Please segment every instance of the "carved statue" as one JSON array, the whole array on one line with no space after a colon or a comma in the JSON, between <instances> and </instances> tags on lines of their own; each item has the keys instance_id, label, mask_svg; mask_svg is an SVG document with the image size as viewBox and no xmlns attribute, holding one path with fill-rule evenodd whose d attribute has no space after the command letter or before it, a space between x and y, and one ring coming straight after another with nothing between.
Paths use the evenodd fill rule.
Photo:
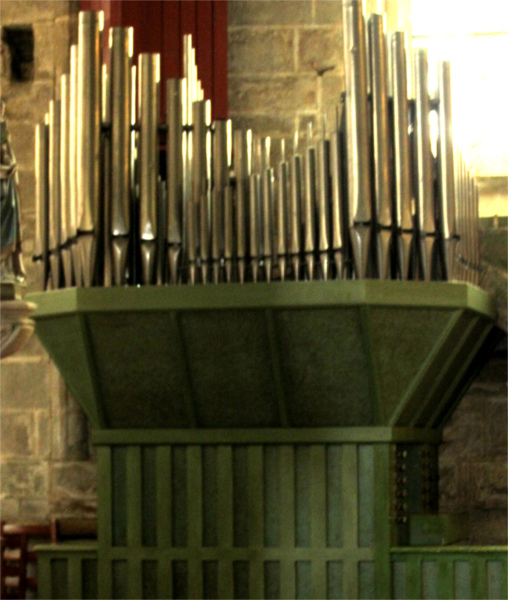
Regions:
<instances>
[{"instance_id":1,"label":"carved statue","mask_svg":"<svg viewBox=\"0 0 508 600\"><path fill-rule=\"evenodd\" d=\"M0 216L1 228L1 254L0 277L2 283L19 283L25 280L26 276L22 256L20 209L19 195L17 188L17 163L11 145L4 115L5 104L2 99L1 104L1 208Z\"/></svg>"}]
</instances>

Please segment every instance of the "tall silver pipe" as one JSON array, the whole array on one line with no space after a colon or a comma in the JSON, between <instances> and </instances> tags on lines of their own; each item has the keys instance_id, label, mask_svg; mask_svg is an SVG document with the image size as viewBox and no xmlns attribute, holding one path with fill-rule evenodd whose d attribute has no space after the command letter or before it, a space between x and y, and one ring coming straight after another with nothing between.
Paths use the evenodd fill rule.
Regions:
<instances>
[{"instance_id":1,"label":"tall silver pipe","mask_svg":"<svg viewBox=\"0 0 508 600\"><path fill-rule=\"evenodd\" d=\"M272 269L275 252L274 245L274 169L267 165L262 174L261 202L262 232L262 254L266 281L271 281Z\"/></svg>"},{"instance_id":2,"label":"tall silver pipe","mask_svg":"<svg viewBox=\"0 0 508 600\"><path fill-rule=\"evenodd\" d=\"M60 286L60 251L61 241L60 237L61 231L60 227L61 215L61 194L60 163L61 153L60 149L61 141L61 104L59 100L51 100L49 104L49 200L48 223L48 246L51 274L51 281L53 289L58 289Z\"/></svg>"},{"instance_id":3,"label":"tall silver pipe","mask_svg":"<svg viewBox=\"0 0 508 600\"><path fill-rule=\"evenodd\" d=\"M331 192L330 169L330 140L322 139L318 141L317 163L318 189L317 200L318 222L318 244L321 267L322 278L327 281L329 274L329 256L331 241Z\"/></svg>"},{"instance_id":4,"label":"tall silver pipe","mask_svg":"<svg viewBox=\"0 0 508 600\"><path fill-rule=\"evenodd\" d=\"M364 278L367 274L370 239L371 216L371 154L368 129L369 115L367 100L367 70L365 29L361 0L345 0L343 6L346 91L346 110L349 226L357 277Z\"/></svg>"},{"instance_id":5,"label":"tall silver pipe","mask_svg":"<svg viewBox=\"0 0 508 600\"><path fill-rule=\"evenodd\" d=\"M212 274L214 283L219 283L220 279L221 261L224 250L224 245L223 234L224 230L223 217L223 194L220 189L214 188L211 194L211 246Z\"/></svg>"},{"instance_id":6,"label":"tall silver pipe","mask_svg":"<svg viewBox=\"0 0 508 600\"><path fill-rule=\"evenodd\" d=\"M78 49L77 45L72 45L70 51L70 131L69 135L70 143L70 182L71 180L69 215L68 235L71 242L72 265L73 267L75 285L79 288L82 284L82 266L77 243L77 229L79 184L78 179L78 111Z\"/></svg>"},{"instance_id":7,"label":"tall silver pipe","mask_svg":"<svg viewBox=\"0 0 508 600\"><path fill-rule=\"evenodd\" d=\"M245 279L246 258L249 246L248 214L249 206L249 182L248 145L250 138L245 132L238 130L234 132L234 168L236 183L236 250L238 274L239 281L243 283Z\"/></svg>"},{"instance_id":8,"label":"tall silver pipe","mask_svg":"<svg viewBox=\"0 0 508 600\"><path fill-rule=\"evenodd\" d=\"M70 86L70 76L64 73L61 77L61 101L60 145L60 238L61 256L64 278L65 287L71 287L73 282L71 253L69 245L69 239L71 192L70 147L70 113L71 109Z\"/></svg>"},{"instance_id":9,"label":"tall silver pipe","mask_svg":"<svg viewBox=\"0 0 508 600\"><path fill-rule=\"evenodd\" d=\"M307 272L307 276L309 280L314 280L314 254L317 248L316 229L316 207L317 203L316 192L316 150L312 142L311 130L309 127L308 141L308 145L306 149L304 166L305 180L304 207L303 211L304 225L304 249Z\"/></svg>"},{"instance_id":10,"label":"tall silver pipe","mask_svg":"<svg viewBox=\"0 0 508 600\"><path fill-rule=\"evenodd\" d=\"M284 282L286 273L286 260L288 237L288 220L289 198L289 166L285 156L285 143L283 139L281 142L281 159L278 166L277 206L276 219L276 229L277 233L276 250L280 279Z\"/></svg>"},{"instance_id":11,"label":"tall silver pipe","mask_svg":"<svg viewBox=\"0 0 508 600\"><path fill-rule=\"evenodd\" d=\"M35 186L36 225L34 249L34 260L39 264L38 275L39 283L42 290L46 289L49 271L48 258L48 206L49 202L48 177L49 128L47 123L40 123L36 126L35 137Z\"/></svg>"},{"instance_id":12,"label":"tall silver pipe","mask_svg":"<svg viewBox=\"0 0 508 600\"><path fill-rule=\"evenodd\" d=\"M294 280L300 280L300 258L302 246L301 231L303 200L303 176L301 156L295 152L290 163L290 169L291 189L288 228L289 240L288 247Z\"/></svg>"},{"instance_id":13,"label":"tall silver pipe","mask_svg":"<svg viewBox=\"0 0 508 600\"><path fill-rule=\"evenodd\" d=\"M392 195L390 175L390 157L389 142L390 136L388 122L388 63L383 15L372 14L369 21L370 67L372 96L374 165L374 186L377 223L380 227L377 246L378 250L377 265L380 279L389 279L391 275L390 247L392 216Z\"/></svg>"},{"instance_id":14,"label":"tall silver pipe","mask_svg":"<svg viewBox=\"0 0 508 600\"><path fill-rule=\"evenodd\" d=\"M168 79L167 84L167 122L168 126L166 146L167 152L167 186L168 208L168 221L167 226L168 234L168 251L170 282L176 284L179 280L179 269L183 239L183 144L183 108L185 79Z\"/></svg>"},{"instance_id":15,"label":"tall silver pipe","mask_svg":"<svg viewBox=\"0 0 508 600\"><path fill-rule=\"evenodd\" d=\"M102 213L100 221L100 228L102 239L102 245L99 247L102 252L102 285L105 287L111 287L113 278L112 267L113 269L112 250L110 242L111 220L111 139L108 135L102 137L102 153L101 157L102 167ZM101 104L102 112L101 119L103 126L110 129L111 123L111 83L106 64L102 64L102 100Z\"/></svg>"},{"instance_id":16,"label":"tall silver pipe","mask_svg":"<svg viewBox=\"0 0 508 600\"><path fill-rule=\"evenodd\" d=\"M400 232L397 245L398 272L402 279L409 279L411 237L413 228L411 206L412 199L410 155L408 128L408 100L407 77L407 64L404 32L394 32L391 37L391 61L393 97L394 147L395 185L395 215L397 228Z\"/></svg>"},{"instance_id":17,"label":"tall silver pipe","mask_svg":"<svg viewBox=\"0 0 508 600\"><path fill-rule=\"evenodd\" d=\"M250 255L252 277L254 282L257 282L259 277L259 260L261 252L261 219L260 212L261 190L261 176L257 173L252 173L249 178L249 233Z\"/></svg>"},{"instance_id":18,"label":"tall silver pipe","mask_svg":"<svg viewBox=\"0 0 508 600\"><path fill-rule=\"evenodd\" d=\"M130 128L132 108L131 78L133 46L133 28L114 27L110 29L110 55L111 125L111 204L110 229L106 232L111 238L112 260L112 281L114 285L124 285L126 281L126 267L131 225L130 205L131 201L131 183L132 145Z\"/></svg>"},{"instance_id":19,"label":"tall silver pipe","mask_svg":"<svg viewBox=\"0 0 508 600\"><path fill-rule=\"evenodd\" d=\"M229 184L224 191L224 231L223 235L224 245L224 264L226 281L230 283L233 279L233 275L234 243L234 219L233 196L233 189Z\"/></svg>"},{"instance_id":20,"label":"tall silver pipe","mask_svg":"<svg viewBox=\"0 0 508 600\"><path fill-rule=\"evenodd\" d=\"M193 123L192 142L192 202L196 211L198 226L197 224L199 253L203 278L203 282L206 282L207 265L210 254L210 210L208 194L207 167L207 141L206 108L205 101L197 101L192 103L192 110L193 114L192 119ZM197 225L190 224L193 228Z\"/></svg>"},{"instance_id":21,"label":"tall silver pipe","mask_svg":"<svg viewBox=\"0 0 508 600\"><path fill-rule=\"evenodd\" d=\"M332 206L331 210L332 226L332 247L335 266L336 276L340 280L343 276L343 237L342 233L344 225L343 205L341 187L342 183L341 160L341 144L340 131L337 129L331 133L330 140L330 160L331 182L331 190Z\"/></svg>"},{"instance_id":22,"label":"tall silver pipe","mask_svg":"<svg viewBox=\"0 0 508 600\"><path fill-rule=\"evenodd\" d=\"M416 49L414 54L415 64L415 89L416 125L415 132L417 172L417 197L416 216L421 238L421 279L430 280L432 273L432 256L435 230L431 148L429 119L430 103L428 87L428 58L426 49Z\"/></svg>"},{"instance_id":23,"label":"tall silver pipe","mask_svg":"<svg viewBox=\"0 0 508 600\"><path fill-rule=\"evenodd\" d=\"M100 203L100 157L101 135L100 113L101 95L101 34L103 23L103 14L98 12L80 12L78 28L78 92L77 115L78 132L77 155L78 170L77 174L78 186L78 228L83 280L85 286L90 286L93 280L97 253L97 241L95 237L99 223Z\"/></svg>"},{"instance_id":24,"label":"tall silver pipe","mask_svg":"<svg viewBox=\"0 0 508 600\"><path fill-rule=\"evenodd\" d=\"M139 100L138 109L140 130L139 134L140 190L140 227L139 232L141 243L142 273L144 284L154 283L156 267L156 242L158 234L157 207L158 188L157 184L159 155L158 150L159 84L160 78L160 55L155 53L141 53L139 57L138 67L139 73Z\"/></svg>"},{"instance_id":25,"label":"tall silver pipe","mask_svg":"<svg viewBox=\"0 0 508 600\"><path fill-rule=\"evenodd\" d=\"M454 252L455 240L455 189L452 109L451 84L451 70L449 61L439 61L438 66L439 125L439 161L438 166L440 199L439 213L443 243L445 278L449 280L453 279Z\"/></svg>"}]
</instances>

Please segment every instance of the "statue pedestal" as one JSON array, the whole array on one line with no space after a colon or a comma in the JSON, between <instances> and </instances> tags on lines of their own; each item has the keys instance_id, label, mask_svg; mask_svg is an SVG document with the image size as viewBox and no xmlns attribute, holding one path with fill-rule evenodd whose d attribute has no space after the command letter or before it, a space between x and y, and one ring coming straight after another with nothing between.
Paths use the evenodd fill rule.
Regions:
<instances>
[{"instance_id":1,"label":"statue pedestal","mask_svg":"<svg viewBox=\"0 0 508 600\"><path fill-rule=\"evenodd\" d=\"M22 348L29 339L33 333L35 324L29 317L36 307L34 303L25 301L21 299L21 293L18 285L1 283L1 318L0 341L0 357L4 358L13 354Z\"/></svg>"}]
</instances>

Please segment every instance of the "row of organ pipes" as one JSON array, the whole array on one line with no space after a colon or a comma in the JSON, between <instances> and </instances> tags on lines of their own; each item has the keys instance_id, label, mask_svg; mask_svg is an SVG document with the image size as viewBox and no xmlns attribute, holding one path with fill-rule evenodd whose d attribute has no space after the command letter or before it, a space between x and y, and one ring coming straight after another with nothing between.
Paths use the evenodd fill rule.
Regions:
<instances>
[{"instance_id":1,"label":"row of organ pipes","mask_svg":"<svg viewBox=\"0 0 508 600\"><path fill-rule=\"evenodd\" d=\"M102 12L80 12L78 43L70 48L70 73L62 75L60 100L51 100L45 120L36 127L36 189L37 215L35 256L43 287L100 286L368 278L412 280L460 280L478 284L480 273L478 226L478 189L453 143L450 63L438 63L438 97L430 99L427 50L414 50L415 98L408 99L406 42L404 31L385 35L383 15L372 14L366 23L359 0L343 2L346 91L341 96L332 132L316 136L312 130L294 140L291 156L285 140L280 140L280 161L272 165L273 139L254 137L251 131L233 131L231 120L211 120L211 101L205 100L197 70L191 36L184 36L184 78L166 80L166 108L159 107L160 54L141 54L133 66L133 28L109 29L109 65L101 65ZM432 116L439 126L436 140L431 137ZM166 124L158 122L165 111Z\"/></svg>"}]
</instances>

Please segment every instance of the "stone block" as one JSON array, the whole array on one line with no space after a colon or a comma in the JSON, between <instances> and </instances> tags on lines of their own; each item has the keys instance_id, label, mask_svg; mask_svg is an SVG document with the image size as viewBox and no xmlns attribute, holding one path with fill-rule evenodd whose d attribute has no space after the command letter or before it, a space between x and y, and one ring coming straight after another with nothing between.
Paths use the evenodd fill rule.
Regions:
<instances>
[{"instance_id":1,"label":"stone block","mask_svg":"<svg viewBox=\"0 0 508 600\"><path fill-rule=\"evenodd\" d=\"M299 110L316 110L316 88L313 76L294 76L268 77L254 76L248 77L230 76L229 81L229 104L231 112L249 112L249 111L274 115L289 113Z\"/></svg>"},{"instance_id":2,"label":"stone block","mask_svg":"<svg viewBox=\"0 0 508 600\"><path fill-rule=\"evenodd\" d=\"M95 518L97 513L97 500L96 496L83 497L78 496L74 497L64 496L53 496L49 499L50 511L51 516L68 517Z\"/></svg>"},{"instance_id":3,"label":"stone block","mask_svg":"<svg viewBox=\"0 0 508 600\"><path fill-rule=\"evenodd\" d=\"M495 399L490 399L486 405L486 456L494 458L505 459L508 453L507 440L508 409L506 397L502 397Z\"/></svg>"},{"instance_id":4,"label":"stone block","mask_svg":"<svg viewBox=\"0 0 508 600\"><path fill-rule=\"evenodd\" d=\"M333 66L334 68L333 74L338 73L343 73L343 38L341 29L332 27L317 27L313 28L302 28L298 30L298 70L304 72L311 72L315 74L317 69Z\"/></svg>"},{"instance_id":5,"label":"stone block","mask_svg":"<svg viewBox=\"0 0 508 600\"><path fill-rule=\"evenodd\" d=\"M43 462L11 461L5 460L1 466L1 489L2 493L15 498L42 498L47 496L48 490L48 464Z\"/></svg>"},{"instance_id":6,"label":"stone block","mask_svg":"<svg viewBox=\"0 0 508 600\"><path fill-rule=\"evenodd\" d=\"M262 28L240 28L231 30L228 35L228 65L229 73L240 73L244 74L265 72L270 73L294 71L294 31L290 29Z\"/></svg>"},{"instance_id":7,"label":"stone block","mask_svg":"<svg viewBox=\"0 0 508 600\"><path fill-rule=\"evenodd\" d=\"M35 124L29 121L23 121L15 119L11 119L7 121L8 130L10 135L11 143L14 152L18 163L18 170L21 175L21 171L34 170L35 127Z\"/></svg>"},{"instance_id":8,"label":"stone block","mask_svg":"<svg viewBox=\"0 0 508 600\"><path fill-rule=\"evenodd\" d=\"M56 496L94 496L96 493L96 465L87 461L81 461L79 462L67 462L58 464L54 464L51 468L52 493Z\"/></svg>"},{"instance_id":9,"label":"stone block","mask_svg":"<svg viewBox=\"0 0 508 600\"><path fill-rule=\"evenodd\" d=\"M34 33L34 80L49 80L54 81L55 49L53 42L54 34L54 26L53 22L46 22L42 23L34 23L33 27Z\"/></svg>"},{"instance_id":10,"label":"stone block","mask_svg":"<svg viewBox=\"0 0 508 600\"><path fill-rule=\"evenodd\" d=\"M49 459L51 452L51 420L49 415L49 411L37 410L39 411L35 411L35 422L37 446L36 445L37 455L41 458Z\"/></svg>"},{"instance_id":11,"label":"stone block","mask_svg":"<svg viewBox=\"0 0 508 600\"><path fill-rule=\"evenodd\" d=\"M507 507L508 478L507 462L505 457L504 460L494 461L489 462L485 461L472 462L471 467L472 500L474 508L481 509L502 509Z\"/></svg>"},{"instance_id":12,"label":"stone block","mask_svg":"<svg viewBox=\"0 0 508 600\"><path fill-rule=\"evenodd\" d=\"M19 411L3 410L0 426L1 432L1 452L2 458L12 456L28 456L33 455L37 452L36 443L36 438L37 434L35 424L35 419L32 411Z\"/></svg>"},{"instance_id":13,"label":"stone block","mask_svg":"<svg viewBox=\"0 0 508 600\"><path fill-rule=\"evenodd\" d=\"M19 519L23 521L40 522L48 522L52 516L49 509L49 503L47 498L39 498L37 499L22 499L20 502Z\"/></svg>"},{"instance_id":14,"label":"stone block","mask_svg":"<svg viewBox=\"0 0 508 600\"><path fill-rule=\"evenodd\" d=\"M293 136L295 125L295 120L287 115L269 116L271 115L243 114L235 114L230 112L230 116L233 121L233 126L235 130L241 130L246 131L251 128L257 135L262 136L272 135L279 136Z\"/></svg>"},{"instance_id":15,"label":"stone block","mask_svg":"<svg viewBox=\"0 0 508 600\"><path fill-rule=\"evenodd\" d=\"M470 543L477 545L506 545L508 542L507 511L505 506L503 509L484 511L475 511L470 513Z\"/></svg>"},{"instance_id":16,"label":"stone block","mask_svg":"<svg viewBox=\"0 0 508 600\"><path fill-rule=\"evenodd\" d=\"M13 118L18 121L30 122L35 129L35 124L44 120L44 115L48 110L49 102L53 97L53 81L43 80L42 81L22 82L14 82L9 86L8 93L4 93L3 95L7 108L7 119L9 119L9 113L12 113ZM31 150L34 151L34 146Z\"/></svg>"},{"instance_id":17,"label":"stone block","mask_svg":"<svg viewBox=\"0 0 508 600\"><path fill-rule=\"evenodd\" d=\"M48 409L51 391L48 373L48 364L47 360L35 357L21 360L15 356L2 361L2 374L0 386L3 409L26 409L37 408Z\"/></svg>"},{"instance_id":18,"label":"stone block","mask_svg":"<svg viewBox=\"0 0 508 600\"><path fill-rule=\"evenodd\" d=\"M18 521L19 517L19 504L20 504L18 499L2 495L2 497L0 497L1 513L2 520L9 522L14 522Z\"/></svg>"},{"instance_id":19,"label":"stone block","mask_svg":"<svg viewBox=\"0 0 508 600\"><path fill-rule=\"evenodd\" d=\"M56 17L76 11L77 0L17 0L2 3L2 25L18 24L22 24L47 21L53 21Z\"/></svg>"},{"instance_id":20,"label":"stone block","mask_svg":"<svg viewBox=\"0 0 508 600\"><path fill-rule=\"evenodd\" d=\"M228 26L241 25L297 25L312 24L312 0L275 0L262 2L249 0L231 0L228 3Z\"/></svg>"},{"instance_id":21,"label":"stone block","mask_svg":"<svg viewBox=\"0 0 508 600\"><path fill-rule=\"evenodd\" d=\"M70 19L68 15L55 19L54 29L55 61L55 84L58 89L60 89L60 79L61 75L70 71L70 49L71 41L70 37L71 33L70 24Z\"/></svg>"},{"instance_id":22,"label":"stone block","mask_svg":"<svg viewBox=\"0 0 508 600\"><path fill-rule=\"evenodd\" d=\"M315 3L315 13L314 22L317 24L324 24L329 25L336 24L342 26L342 2L339 0L317 0Z\"/></svg>"},{"instance_id":23,"label":"stone block","mask_svg":"<svg viewBox=\"0 0 508 600\"><path fill-rule=\"evenodd\" d=\"M443 460L440 453L439 462L439 503L440 509L446 512L462 512L469 508L471 495L470 488L470 475L469 462L465 461L457 462L453 460Z\"/></svg>"}]
</instances>

